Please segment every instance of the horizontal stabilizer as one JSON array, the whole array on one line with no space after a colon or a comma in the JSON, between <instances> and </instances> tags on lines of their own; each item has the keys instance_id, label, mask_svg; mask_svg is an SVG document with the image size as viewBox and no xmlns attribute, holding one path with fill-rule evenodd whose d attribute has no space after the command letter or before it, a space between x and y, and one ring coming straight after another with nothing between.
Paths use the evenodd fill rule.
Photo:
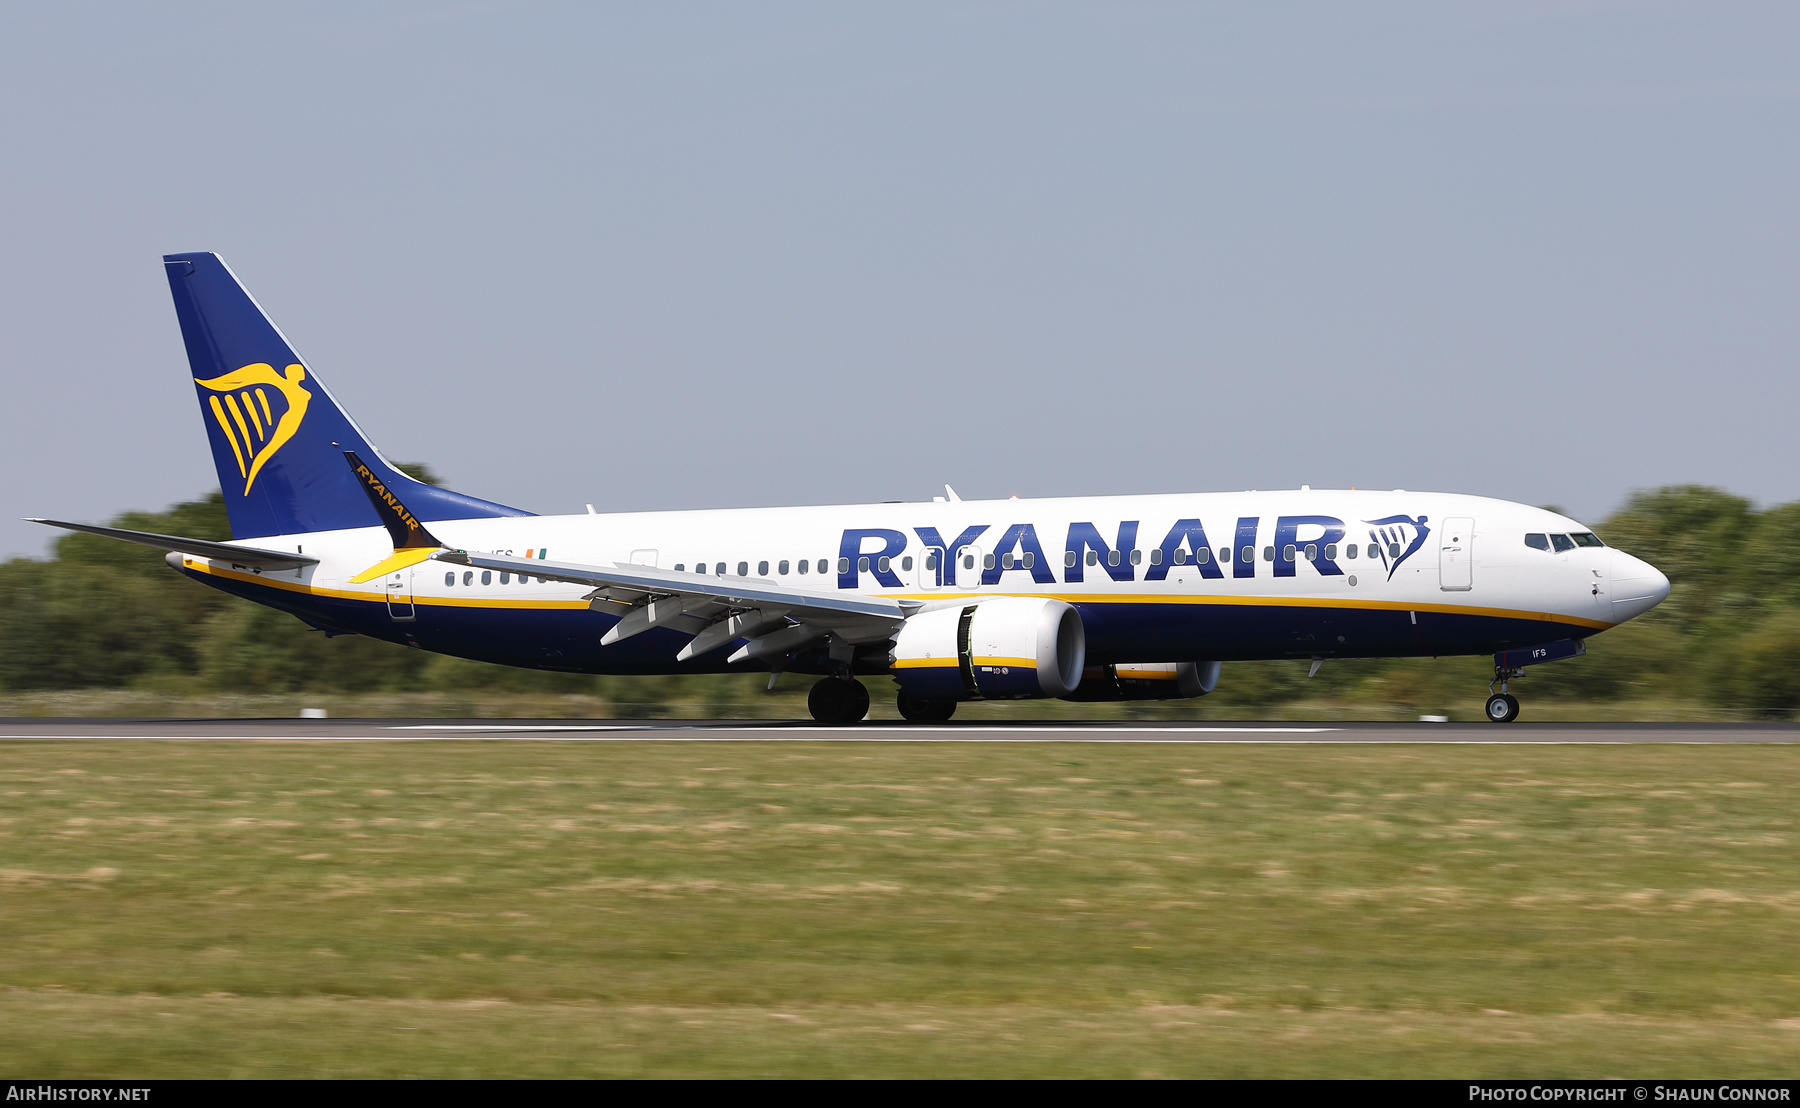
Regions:
<instances>
[{"instance_id":1,"label":"horizontal stabilizer","mask_svg":"<svg viewBox=\"0 0 1800 1108\"><path fill-rule=\"evenodd\" d=\"M28 521L130 542L163 550L184 553L211 560L226 561L247 565L315 565L319 559L292 552L275 551L253 547L115 528L102 527L41 518L25 517Z\"/></svg>"}]
</instances>

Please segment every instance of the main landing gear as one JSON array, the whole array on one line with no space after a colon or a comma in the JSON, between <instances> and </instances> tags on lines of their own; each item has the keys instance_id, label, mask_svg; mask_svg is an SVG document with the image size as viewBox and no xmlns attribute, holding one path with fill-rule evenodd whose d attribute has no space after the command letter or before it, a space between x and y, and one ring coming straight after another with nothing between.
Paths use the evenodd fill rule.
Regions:
<instances>
[{"instance_id":1,"label":"main landing gear","mask_svg":"<svg viewBox=\"0 0 1800 1108\"><path fill-rule=\"evenodd\" d=\"M866 687L854 679L835 677L827 677L817 681L808 694L808 710L816 722L829 725L842 725L858 722L866 717L871 702Z\"/></svg>"},{"instance_id":2,"label":"main landing gear","mask_svg":"<svg viewBox=\"0 0 1800 1108\"><path fill-rule=\"evenodd\" d=\"M1517 719L1520 711L1520 703L1516 697L1507 692L1507 686L1510 679L1522 676L1522 668L1504 668L1496 667L1495 677L1489 686L1490 695L1485 705L1485 713L1488 721L1498 723L1510 723ZM1494 692L1494 683L1499 683L1500 689L1499 693Z\"/></svg>"},{"instance_id":3,"label":"main landing gear","mask_svg":"<svg viewBox=\"0 0 1800 1108\"><path fill-rule=\"evenodd\" d=\"M956 700L929 700L915 697L902 690L897 693L897 708L903 718L912 722L944 722L951 718L956 708Z\"/></svg>"},{"instance_id":4,"label":"main landing gear","mask_svg":"<svg viewBox=\"0 0 1800 1108\"><path fill-rule=\"evenodd\" d=\"M865 686L854 679L838 677L826 677L815 683L808 695L808 709L814 720L822 724L838 726L859 722L868 716L870 697ZM954 700L926 700L901 691L897 695L897 708L904 719L914 722L944 722L951 718L957 706Z\"/></svg>"}]
</instances>

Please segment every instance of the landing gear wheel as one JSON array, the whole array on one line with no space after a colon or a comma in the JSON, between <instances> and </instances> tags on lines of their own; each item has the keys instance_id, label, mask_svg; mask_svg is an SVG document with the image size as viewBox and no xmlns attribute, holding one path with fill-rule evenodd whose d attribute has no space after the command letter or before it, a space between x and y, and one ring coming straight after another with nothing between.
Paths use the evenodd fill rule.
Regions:
<instances>
[{"instance_id":1,"label":"landing gear wheel","mask_svg":"<svg viewBox=\"0 0 1800 1108\"><path fill-rule=\"evenodd\" d=\"M809 692L808 701L809 712L816 721L828 725L840 725L858 722L867 716L870 702L866 687L858 681L829 677L817 682Z\"/></svg>"},{"instance_id":2,"label":"landing gear wheel","mask_svg":"<svg viewBox=\"0 0 1800 1108\"><path fill-rule=\"evenodd\" d=\"M1517 698L1509 694L1495 694L1487 700L1485 708L1487 720L1497 723L1511 723L1519 716L1520 706Z\"/></svg>"},{"instance_id":3,"label":"landing gear wheel","mask_svg":"<svg viewBox=\"0 0 1800 1108\"><path fill-rule=\"evenodd\" d=\"M943 722L949 720L954 713L957 702L946 700L930 700L914 697L904 691L899 691L896 698L898 711L904 719L914 722Z\"/></svg>"}]
</instances>

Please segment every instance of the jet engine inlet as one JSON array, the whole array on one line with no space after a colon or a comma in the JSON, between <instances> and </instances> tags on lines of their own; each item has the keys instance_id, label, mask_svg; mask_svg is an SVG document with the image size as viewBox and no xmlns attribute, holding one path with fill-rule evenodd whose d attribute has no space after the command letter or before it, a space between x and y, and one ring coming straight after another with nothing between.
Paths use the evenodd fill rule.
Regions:
<instances>
[{"instance_id":1,"label":"jet engine inlet","mask_svg":"<svg viewBox=\"0 0 1800 1108\"><path fill-rule=\"evenodd\" d=\"M1063 699L1076 702L1185 699L1206 695L1216 687L1221 671L1221 662L1153 663L1127 663L1089 668L1084 673L1080 685Z\"/></svg>"},{"instance_id":2,"label":"jet engine inlet","mask_svg":"<svg viewBox=\"0 0 1800 1108\"><path fill-rule=\"evenodd\" d=\"M922 613L907 620L896 637L890 662L896 679L906 693L924 700L1015 699L1062 697L1078 687L1085 663L1085 631L1078 610L1063 601L1027 597L997 597L977 604Z\"/></svg>"}]
</instances>

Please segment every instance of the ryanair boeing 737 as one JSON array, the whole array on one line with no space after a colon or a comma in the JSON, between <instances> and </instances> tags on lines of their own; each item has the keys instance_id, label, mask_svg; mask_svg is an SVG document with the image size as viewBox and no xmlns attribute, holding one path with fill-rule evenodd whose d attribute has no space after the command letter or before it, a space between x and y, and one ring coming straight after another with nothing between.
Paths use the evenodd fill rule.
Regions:
<instances>
[{"instance_id":1,"label":"ryanair boeing 737","mask_svg":"<svg viewBox=\"0 0 1800 1108\"><path fill-rule=\"evenodd\" d=\"M478 660L522 667L605 674L791 672L819 675L808 700L814 719L840 725L865 718L870 696L857 675L891 675L905 719L947 721L959 701L1058 697L1078 701L1192 698L1212 692L1226 660L1325 659L1493 654L1496 670L1485 712L1496 723L1515 720L1520 706L1506 688L1528 665L1583 654L1585 639L1650 610L1669 594L1665 575L1556 512L1484 497L1435 493L1319 490L964 501L949 490L929 503L544 516L416 482L383 459L216 254L190 252L163 259L234 536L217 542L47 520L39 522L162 548L172 568L209 586L282 610L329 634L357 634Z\"/></svg>"}]
</instances>

